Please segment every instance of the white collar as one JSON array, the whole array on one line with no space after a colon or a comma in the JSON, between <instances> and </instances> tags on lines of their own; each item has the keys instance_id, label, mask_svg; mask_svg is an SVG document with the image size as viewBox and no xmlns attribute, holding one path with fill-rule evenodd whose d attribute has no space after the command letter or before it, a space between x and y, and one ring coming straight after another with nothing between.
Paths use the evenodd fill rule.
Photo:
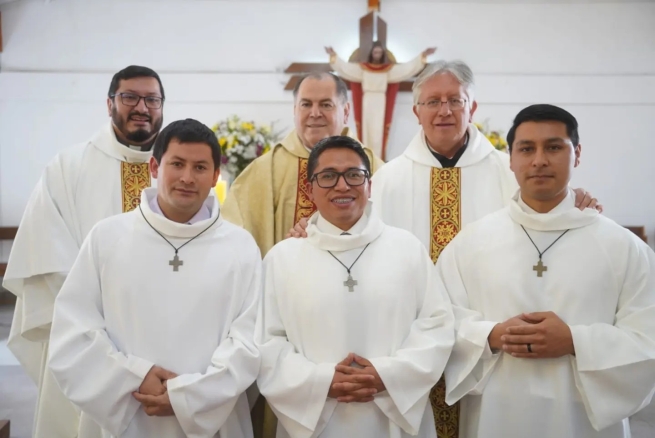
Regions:
<instances>
[{"instance_id":1,"label":"white collar","mask_svg":"<svg viewBox=\"0 0 655 438\"><path fill-rule=\"evenodd\" d=\"M132 163L147 163L152 155L152 150L146 151L135 150L120 143L117 139L111 121L109 121L106 125L93 136L90 141L97 148L108 155L121 161Z\"/></svg>"},{"instance_id":2,"label":"white collar","mask_svg":"<svg viewBox=\"0 0 655 438\"><path fill-rule=\"evenodd\" d=\"M481 161L495 150L489 141L473 124L469 124L467 131L469 135L468 146L458 161L456 167L465 167L473 165ZM426 166L442 168L443 166L431 152L431 147L427 144L422 127L410 142L403 154L413 161Z\"/></svg>"},{"instance_id":3,"label":"white collar","mask_svg":"<svg viewBox=\"0 0 655 438\"><path fill-rule=\"evenodd\" d=\"M150 204L153 198L157 197L157 189L151 187L143 190L141 196L141 202L139 207L132 212L144 217L148 224L164 235L180 238L190 238L194 237L208 228L216 228L222 225L224 221L220 217L220 209L218 201L211 191L203 206L211 209L211 216L207 219L196 222L190 225L176 222L170 220L164 216L156 213L150 208Z\"/></svg>"},{"instance_id":4,"label":"white collar","mask_svg":"<svg viewBox=\"0 0 655 438\"><path fill-rule=\"evenodd\" d=\"M191 225L197 222L211 218L213 202L209 196L198 211L186 224ZM164 215L159 204L157 196L154 196L149 202L150 209L155 213L160 215Z\"/></svg>"},{"instance_id":5,"label":"white collar","mask_svg":"<svg viewBox=\"0 0 655 438\"><path fill-rule=\"evenodd\" d=\"M338 236L343 235L344 231L331 223L326 219L319 213L317 220L316 225L319 230L324 233ZM350 229L345 231L346 232L351 235L361 234L366 227L368 221L368 217L365 211L360 218Z\"/></svg>"},{"instance_id":6,"label":"white collar","mask_svg":"<svg viewBox=\"0 0 655 438\"><path fill-rule=\"evenodd\" d=\"M512 198L508 207L508 211L512 220L521 225L527 228L538 231L562 231L568 229L580 228L594 223L599 217L598 211L594 209L586 208L582 211L574 205L575 201L575 195L570 188L567 196L560 204L548 213L540 213L523 209L520 203L523 202L520 198L520 190L518 190Z\"/></svg>"},{"instance_id":7,"label":"white collar","mask_svg":"<svg viewBox=\"0 0 655 438\"><path fill-rule=\"evenodd\" d=\"M309 218L307 231L307 241L322 250L335 251L344 251L361 247L366 245L377 239L382 233L385 226L372 207L372 201L368 200L365 213L355 226L351 229L359 228L359 224L364 227L360 232L350 235L341 235L342 231L339 228L338 235L324 230L318 227L317 223L322 216L317 212Z\"/></svg>"}]
</instances>

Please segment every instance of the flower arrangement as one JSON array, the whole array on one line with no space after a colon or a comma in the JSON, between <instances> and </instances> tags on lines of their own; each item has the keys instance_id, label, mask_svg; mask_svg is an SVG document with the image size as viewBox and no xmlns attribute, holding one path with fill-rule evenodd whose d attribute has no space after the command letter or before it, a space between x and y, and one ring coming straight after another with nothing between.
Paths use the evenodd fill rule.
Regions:
<instances>
[{"instance_id":1,"label":"flower arrangement","mask_svg":"<svg viewBox=\"0 0 655 438\"><path fill-rule=\"evenodd\" d=\"M273 132L273 124L257 126L254 121L243 121L238 116L234 115L226 119L215 124L212 129L217 137L221 150L221 163L224 170L229 173L231 179L235 179L253 160L269 151L281 138L280 132Z\"/></svg>"},{"instance_id":2,"label":"flower arrangement","mask_svg":"<svg viewBox=\"0 0 655 438\"><path fill-rule=\"evenodd\" d=\"M482 123L474 123L478 130L485 135L485 136L496 149L500 151L507 152L508 150L508 145L505 138L501 131L494 131L490 130L488 124L488 120L486 120Z\"/></svg>"}]
</instances>

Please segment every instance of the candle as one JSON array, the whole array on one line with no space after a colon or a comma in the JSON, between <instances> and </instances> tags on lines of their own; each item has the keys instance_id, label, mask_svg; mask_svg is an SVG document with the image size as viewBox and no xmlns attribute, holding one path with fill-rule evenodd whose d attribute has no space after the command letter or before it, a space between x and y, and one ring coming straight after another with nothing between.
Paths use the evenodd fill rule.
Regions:
<instances>
[{"instance_id":1,"label":"candle","mask_svg":"<svg viewBox=\"0 0 655 438\"><path fill-rule=\"evenodd\" d=\"M221 206L223 204L226 196L227 190L227 181L225 181L219 178L215 187L215 192Z\"/></svg>"}]
</instances>

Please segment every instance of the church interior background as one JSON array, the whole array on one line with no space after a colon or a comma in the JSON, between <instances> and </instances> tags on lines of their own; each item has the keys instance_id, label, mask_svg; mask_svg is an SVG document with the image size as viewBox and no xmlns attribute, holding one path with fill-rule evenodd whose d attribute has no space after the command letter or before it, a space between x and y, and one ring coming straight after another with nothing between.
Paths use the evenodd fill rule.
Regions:
<instances>
[{"instance_id":1,"label":"church interior background","mask_svg":"<svg viewBox=\"0 0 655 438\"><path fill-rule=\"evenodd\" d=\"M89 138L107 119L105 95L112 74L130 64L146 65L159 73L166 90L164 124L190 116L214 128L226 151L242 140L239 132L257 133L264 143L273 141L293 128L292 95L289 88L298 72L325 68L328 58L323 47L330 46L346 60L362 44L360 20L374 10L374 17L384 20L387 48L398 62L407 62L427 47L438 47L430 61L460 59L470 64L476 76L477 121L500 147L514 114L531 103L550 103L564 107L578 119L583 150L581 165L576 171L571 185L588 189L602 202L607 216L636 232L652 246L655 241L655 149L652 144L652 122L655 118L655 1L601 0L484 0L474 1L410 0L215 0L0 0L0 258L6 263L12 239L29 196L46 164L61 149ZM12 315L12 295L0 291L0 421L11 420L11 437L29 437L36 390L6 347ZM385 157L388 161L400 154L419 127L412 109L411 81L401 86L395 102ZM655 437L655 403L631 419L634 438ZM221 198L229 188L230 173L238 172L238 167L226 165L226 176L216 188ZM383 30L376 26L374 38Z\"/></svg>"}]
</instances>

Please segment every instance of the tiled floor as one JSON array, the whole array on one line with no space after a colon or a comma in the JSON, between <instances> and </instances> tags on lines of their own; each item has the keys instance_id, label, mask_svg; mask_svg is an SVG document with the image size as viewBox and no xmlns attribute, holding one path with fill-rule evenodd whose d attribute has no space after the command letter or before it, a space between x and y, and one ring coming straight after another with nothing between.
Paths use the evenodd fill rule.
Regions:
<instances>
[{"instance_id":1,"label":"tiled floor","mask_svg":"<svg viewBox=\"0 0 655 438\"><path fill-rule=\"evenodd\" d=\"M13 314L13 308L0 305L0 419L9 419L11 423L11 438L29 438L31 434L34 407L37 391L35 386L18 364L7 348L6 343ZM652 404L631 418L632 438L655 438L655 400Z\"/></svg>"}]
</instances>

